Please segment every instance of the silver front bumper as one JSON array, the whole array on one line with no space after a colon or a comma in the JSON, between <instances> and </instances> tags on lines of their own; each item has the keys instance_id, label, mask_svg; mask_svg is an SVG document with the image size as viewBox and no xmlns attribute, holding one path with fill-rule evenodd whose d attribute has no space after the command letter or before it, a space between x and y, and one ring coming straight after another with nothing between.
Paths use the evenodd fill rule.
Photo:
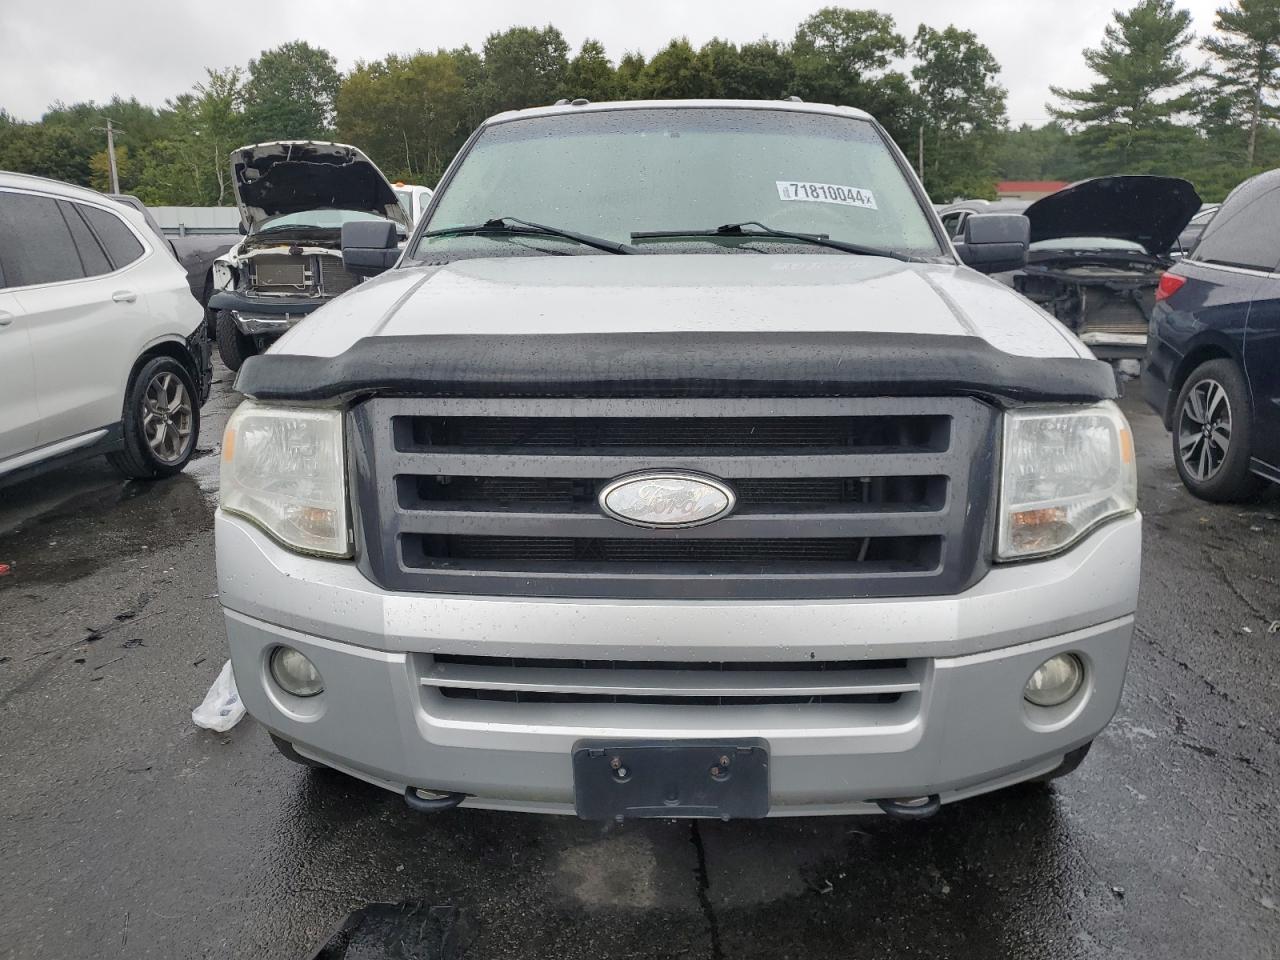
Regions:
<instances>
[{"instance_id":1,"label":"silver front bumper","mask_svg":"<svg viewBox=\"0 0 1280 960\"><path fill-rule=\"evenodd\" d=\"M946 802L1052 770L1066 752L1091 740L1109 721L1119 701L1136 608L1141 524L1137 516L1108 524L1061 558L995 569L973 588L958 596L891 600L752 602L658 602L467 598L382 592L348 563L302 557L281 549L252 525L219 512L217 522L219 581L238 686L249 713L304 754L393 790L411 785L470 794L469 805L509 809L572 812L571 748L579 738L764 738L770 743L772 815L860 812L877 798L939 793ZM516 703L444 700L422 685L424 662L433 654L641 661L760 661L910 659L918 662L920 690L891 709L831 709L809 714L789 705L743 708L611 704L608 710L563 706L529 712ZM1039 663L1057 651L1075 651L1089 667L1086 689L1060 716L1035 715L1021 700L1022 686ZM289 697L272 684L266 666L271 649L285 642L313 659L326 681L326 692L308 701Z\"/></svg>"}]
</instances>

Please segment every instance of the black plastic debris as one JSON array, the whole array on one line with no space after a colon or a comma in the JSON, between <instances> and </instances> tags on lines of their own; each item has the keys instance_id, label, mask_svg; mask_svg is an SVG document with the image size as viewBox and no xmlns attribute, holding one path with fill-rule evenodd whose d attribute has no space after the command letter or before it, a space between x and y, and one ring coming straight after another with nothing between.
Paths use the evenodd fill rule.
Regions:
<instances>
[{"instance_id":1,"label":"black plastic debris","mask_svg":"<svg viewBox=\"0 0 1280 960\"><path fill-rule=\"evenodd\" d=\"M306 956L306 960L462 960L472 939L473 930L469 914L465 909L449 905L431 905L418 901L405 901L400 903L373 903L351 913L331 933L323 945Z\"/></svg>"}]
</instances>

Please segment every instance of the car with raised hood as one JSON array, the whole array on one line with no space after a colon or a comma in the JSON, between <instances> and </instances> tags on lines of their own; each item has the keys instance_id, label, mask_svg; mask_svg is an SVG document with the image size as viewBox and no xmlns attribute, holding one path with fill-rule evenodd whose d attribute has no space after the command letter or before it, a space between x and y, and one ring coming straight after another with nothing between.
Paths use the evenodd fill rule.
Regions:
<instances>
[{"instance_id":1,"label":"car with raised hood","mask_svg":"<svg viewBox=\"0 0 1280 960\"><path fill-rule=\"evenodd\" d=\"M1001 278L1071 328L1100 360L1128 362L1129 372L1135 374L1144 350L1160 275L1172 265L1181 233L1201 207L1201 199L1191 183L1176 177L1126 175L1100 177L1076 183L1027 206L1024 213L1030 222L1031 242L1026 266Z\"/></svg>"},{"instance_id":2,"label":"car with raised hood","mask_svg":"<svg viewBox=\"0 0 1280 960\"><path fill-rule=\"evenodd\" d=\"M31 176L0 172L0 484L8 484L61 465L105 454L112 465L129 478L155 478L178 473L192 457L198 439L201 406L211 383L210 354L199 305L191 298L182 267L140 213L92 190Z\"/></svg>"},{"instance_id":3,"label":"car with raised hood","mask_svg":"<svg viewBox=\"0 0 1280 960\"><path fill-rule=\"evenodd\" d=\"M352 288L363 278L345 269L339 247L344 223L367 221L392 225L400 238L407 234L411 219L396 192L376 165L359 148L339 143L311 141L279 141L242 147L231 154L231 175L245 235L243 240L215 262L209 309L216 312L216 337L221 359L232 371L321 305Z\"/></svg>"},{"instance_id":4,"label":"car with raised hood","mask_svg":"<svg viewBox=\"0 0 1280 960\"><path fill-rule=\"evenodd\" d=\"M1184 484L1195 496L1212 501L1246 501L1263 491L1268 481L1280 484L1280 231L1280 169L1247 180L1231 193L1209 221L1192 252L1161 278L1149 341L1144 386L1148 400L1171 432L1174 462Z\"/></svg>"},{"instance_id":5,"label":"car with raised hood","mask_svg":"<svg viewBox=\"0 0 1280 960\"><path fill-rule=\"evenodd\" d=\"M227 423L216 534L220 594L240 697L290 759L340 770L400 793L418 811L466 806L615 817L743 817L870 812L917 818L976 793L1069 773L1113 715L1121 693L1137 601L1140 543L1133 447L1112 371L1058 322L983 272L1014 269L1024 261L1029 227L1022 216L971 216L953 246L901 152L872 117L856 109L788 101L692 101L574 104L500 114L481 125L454 160L403 252L390 223L346 223L341 251L349 270L381 275L323 308L241 369L236 386L247 397Z\"/></svg>"}]
</instances>

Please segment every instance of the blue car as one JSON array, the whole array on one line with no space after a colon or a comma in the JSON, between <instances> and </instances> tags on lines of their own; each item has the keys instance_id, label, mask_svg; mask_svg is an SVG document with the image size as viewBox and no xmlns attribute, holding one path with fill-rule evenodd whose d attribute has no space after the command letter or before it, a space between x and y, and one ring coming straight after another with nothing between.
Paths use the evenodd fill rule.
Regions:
<instances>
[{"instance_id":1,"label":"blue car","mask_svg":"<svg viewBox=\"0 0 1280 960\"><path fill-rule=\"evenodd\" d=\"M1237 186L1211 220L1191 254L1166 273L1160 281L1148 341L1145 395L1172 434L1175 465L1187 489L1204 500L1226 502L1248 499L1260 493L1267 481L1280 483L1280 228L1280 172L1277 168Z\"/></svg>"}]
</instances>

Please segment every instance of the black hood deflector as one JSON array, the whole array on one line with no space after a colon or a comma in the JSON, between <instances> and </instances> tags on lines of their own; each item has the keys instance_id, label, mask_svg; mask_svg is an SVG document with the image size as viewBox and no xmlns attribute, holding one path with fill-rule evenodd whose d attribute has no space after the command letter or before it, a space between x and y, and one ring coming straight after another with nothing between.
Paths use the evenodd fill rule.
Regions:
<instances>
[{"instance_id":1,"label":"black hood deflector","mask_svg":"<svg viewBox=\"0 0 1280 960\"><path fill-rule=\"evenodd\" d=\"M1042 402L1091 402L1117 397L1116 380L1110 365L1087 358L1039 358L1007 354L978 337L864 333L651 333L496 336L438 335L364 338L335 358L271 353L246 359L234 388L255 400L331 404L373 394L428 397L741 398L761 397L974 396L1003 405Z\"/></svg>"},{"instance_id":2,"label":"black hood deflector","mask_svg":"<svg viewBox=\"0 0 1280 960\"><path fill-rule=\"evenodd\" d=\"M1177 241L1179 235L1203 204L1191 182L1179 178L1142 175L1122 175L1095 178L1078 182L1033 203L1024 211L1031 224L1031 242L1073 237L1108 237L1140 243L1151 255L1167 253Z\"/></svg>"}]
</instances>

